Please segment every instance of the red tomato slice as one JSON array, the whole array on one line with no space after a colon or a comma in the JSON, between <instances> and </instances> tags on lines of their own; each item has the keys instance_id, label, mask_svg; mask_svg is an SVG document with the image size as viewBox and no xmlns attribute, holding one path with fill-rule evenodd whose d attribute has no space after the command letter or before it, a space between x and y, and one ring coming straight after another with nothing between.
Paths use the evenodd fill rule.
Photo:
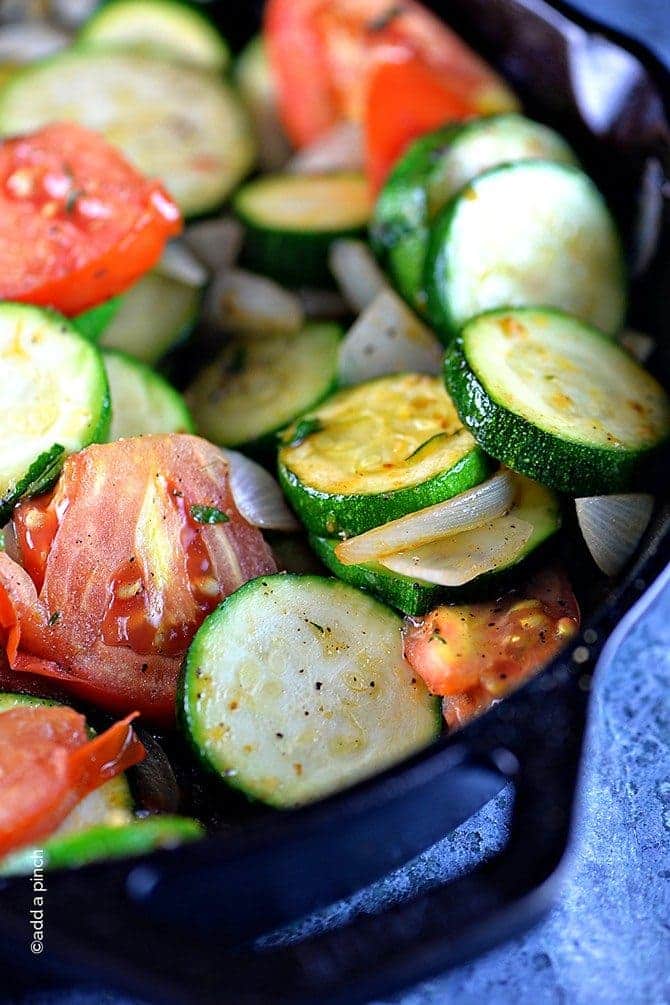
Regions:
<instances>
[{"instance_id":1,"label":"red tomato slice","mask_svg":"<svg viewBox=\"0 0 670 1005\"><path fill-rule=\"evenodd\" d=\"M265 18L265 38L278 92L280 111L289 136L297 146L307 145L342 118L361 120L364 114L369 73L373 65L415 55L425 66L434 70L452 94L474 114L516 106L515 99L496 74L438 18L415 0L287 0L268 0Z\"/></svg>"},{"instance_id":2,"label":"red tomato slice","mask_svg":"<svg viewBox=\"0 0 670 1005\"><path fill-rule=\"evenodd\" d=\"M11 669L52 678L65 690L116 712L137 708L154 720L166 723L173 721L176 683L181 660L194 634L208 613L225 597L251 578L276 571L274 559L260 532L245 521L237 509L229 488L227 463L219 450L196 436L175 434L140 437L91 447L68 458L54 492L19 504L12 518L16 559L0 553L0 624ZM199 507L207 507L204 515L222 522L200 523L193 514L203 515Z\"/></svg>"},{"instance_id":3,"label":"red tomato slice","mask_svg":"<svg viewBox=\"0 0 670 1005\"><path fill-rule=\"evenodd\" d=\"M408 621L405 631L405 655L411 666L423 679L432 693L445 696L444 713L450 727L461 725L468 719L511 691L549 662L578 630L580 621L579 607L567 579L562 572L551 569L535 575L522 587L512 590L493 602L438 607L424 617Z\"/></svg>"},{"instance_id":4,"label":"red tomato slice","mask_svg":"<svg viewBox=\"0 0 670 1005\"><path fill-rule=\"evenodd\" d=\"M145 757L144 747L135 736L130 724L136 712L92 740L88 739L85 718L67 706L23 706L0 713L0 777L2 781L2 798L0 802L0 855L52 833L84 796Z\"/></svg>"},{"instance_id":5,"label":"red tomato slice","mask_svg":"<svg viewBox=\"0 0 670 1005\"><path fill-rule=\"evenodd\" d=\"M158 261L167 240L182 229L179 209L159 183L147 179L128 163L119 152L96 133L73 123L52 124L34 133L4 141L0 146L0 298L53 307L68 315L75 315L124 290Z\"/></svg>"}]
</instances>

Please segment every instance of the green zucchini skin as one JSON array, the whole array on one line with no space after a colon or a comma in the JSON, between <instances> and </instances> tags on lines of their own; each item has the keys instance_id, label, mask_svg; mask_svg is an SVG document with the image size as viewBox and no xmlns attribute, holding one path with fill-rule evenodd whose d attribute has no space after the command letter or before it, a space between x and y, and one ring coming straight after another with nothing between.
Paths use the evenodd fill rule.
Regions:
<instances>
[{"instance_id":1,"label":"green zucchini skin","mask_svg":"<svg viewBox=\"0 0 670 1005\"><path fill-rule=\"evenodd\" d=\"M377 200L370 228L371 242L378 257L390 274L399 293L421 314L427 314L427 298L424 276L432 222L438 212L460 188L478 174L498 164L538 157L575 164L576 157L566 142L555 132L516 113L478 117L468 122L447 125L416 140L395 165Z\"/></svg>"},{"instance_id":2,"label":"green zucchini skin","mask_svg":"<svg viewBox=\"0 0 670 1005\"><path fill-rule=\"evenodd\" d=\"M465 344L469 332L480 318L513 313L516 318L537 312L532 308L510 311L493 310L471 320L446 352L444 360L445 382L462 422L471 432L482 449L512 469L560 492L575 496L610 494L644 484L649 465L670 437L670 428L664 440L654 447L622 450L564 439L539 427L495 400L488 392L478 374L473 371L468 360ZM606 334L558 311L546 309L541 311L548 318L567 319L608 346L614 344Z\"/></svg>"},{"instance_id":3,"label":"green zucchini skin","mask_svg":"<svg viewBox=\"0 0 670 1005\"><path fill-rule=\"evenodd\" d=\"M120 825L94 825L84 830L51 837L44 841L40 850L44 868L49 870L80 867L96 861L138 856L163 848L172 848L184 842L196 840L204 836L204 830L198 822L189 818L165 815L144 818ZM10 854L0 862L0 876L23 875L32 873L35 863L35 850L32 846Z\"/></svg>"},{"instance_id":4,"label":"green zucchini skin","mask_svg":"<svg viewBox=\"0 0 670 1005\"><path fill-rule=\"evenodd\" d=\"M122 296L115 296L81 313L71 319L72 326L83 336L93 342L98 342L105 330L115 317L121 306Z\"/></svg>"},{"instance_id":5,"label":"green zucchini skin","mask_svg":"<svg viewBox=\"0 0 670 1005\"><path fill-rule=\"evenodd\" d=\"M578 315L587 323L598 324L605 331L614 334L623 324L627 295L628 277L620 237L605 201L593 182L578 168L568 164L542 160L527 160L492 167L476 177L455 195L436 216L431 228L424 273L428 317L443 343L448 346L471 317L510 305L514 307L541 306ZM463 269L457 241L463 239L463 227L459 238L457 224L473 204L481 206L483 200L491 202L491 213L502 202L515 209L515 220L522 223L526 212L529 224L536 224L535 218L530 216L531 203L520 205L512 186L522 177L527 189L543 174L556 185L562 183L577 198L584 194L598 219L602 237L607 243L607 274L582 285L589 290L589 300L594 300L593 289L600 283L597 293L598 307L579 312L572 301L576 299L568 285L552 287L554 280L551 271L544 273L547 277L546 290L535 290L532 298L526 290L520 289L502 299L498 294L483 294L476 308L463 316L454 305L459 270ZM570 270L569 275L574 287L581 263L574 245L574 235L567 235L560 266ZM487 236L480 228L472 226L468 229L483 251L500 232L500 224L490 219L491 235ZM502 272L516 265L514 243L498 260ZM475 289L481 288L481 282L473 275L469 284ZM527 273L522 273L518 281L520 288L527 281ZM543 191L544 206L552 206ZM554 233L548 223L543 233ZM489 195L493 188L495 200ZM597 267L605 267L600 260Z\"/></svg>"},{"instance_id":6,"label":"green zucchini skin","mask_svg":"<svg viewBox=\"0 0 670 1005\"><path fill-rule=\"evenodd\" d=\"M449 469L422 483L382 493L366 494L331 494L320 491L304 483L282 462L281 453L278 468L278 478L283 490L296 514L311 534L324 537L352 536L457 495L484 480L492 471L491 463L482 450L475 448Z\"/></svg>"}]
</instances>

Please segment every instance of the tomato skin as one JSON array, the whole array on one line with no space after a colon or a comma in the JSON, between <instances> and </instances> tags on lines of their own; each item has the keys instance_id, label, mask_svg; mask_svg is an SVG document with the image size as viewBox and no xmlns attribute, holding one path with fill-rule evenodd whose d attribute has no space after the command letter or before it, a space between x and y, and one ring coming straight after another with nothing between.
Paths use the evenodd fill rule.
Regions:
<instances>
[{"instance_id":1,"label":"tomato skin","mask_svg":"<svg viewBox=\"0 0 670 1005\"><path fill-rule=\"evenodd\" d=\"M266 7L264 34L278 91L280 113L290 139L299 147L310 143L342 119L363 120L370 75L378 64L416 58L428 71L432 70L452 95L452 105L466 105L473 115L516 107L516 101L497 75L435 15L415 0L323 0L269 0ZM392 96L388 94L386 104L390 109Z\"/></svg>"},{"instance_id":2,"label":"tomato skin","mask_svg":"<svg viewBox=\"0 0 670 1005\"><path fill-rule=\"evenodd\" d=\"M576 599L564 574L551 568L537 574L521 587L511 590L493 602L438 607L421 618L407 620L404 632L405 656L415 672L419 674L433 693L444 697L443 709L449 727L459 726L508 693L549 662L579 629L580 615Z\"/></svg>"},{"instance_id":3,"label":"tomato skin","mask_svg":"<svg viewBox=\"0 0 670 1005\"><path fill-rule=\"evenodd\" d=\"M0 298L52 307L71 317L122 292L157 262L168 239L182 230L179 209L160 184L145 178L98 134L74 123L55 123L29 135L5 140L0 146Z\"/></svg>"},{"instance_id":4,"label":"tomato skin","mask_svg":"<svg viewBox=\"0 0 670 1005\"><path fill-rule=\"evenodd\" d=\"M67 706L20 706L0 713L0 776L2 780L2 799L0 803L0 855L52 833L84 796L145 757L144 747L135 736L130 724L137 714L132 714L92 740L88 739L85 718Z\"/></svg>"},{"instance_id":5,"label":"tomato skin","mask_svg":"<svg viewBox=\"0 0 670 1005\"><path fill-rule=\"evenodd\" d=\"M195 436L174 434L143 437L90 447L66 460L61 478L52 494L19 504L12 519L18 563L0 553L0 625L11 669L49 679L67 692L117 713L136 708L154 721L168 725L173 722L176 684L183 655L199 625L218 602L247 580L277 569L261 533L243 520L229 491L227 462L217 448ZM195 504L218 508L228 519L218 524L199 524L188 515Z\"/></svg>"}]
</instances>

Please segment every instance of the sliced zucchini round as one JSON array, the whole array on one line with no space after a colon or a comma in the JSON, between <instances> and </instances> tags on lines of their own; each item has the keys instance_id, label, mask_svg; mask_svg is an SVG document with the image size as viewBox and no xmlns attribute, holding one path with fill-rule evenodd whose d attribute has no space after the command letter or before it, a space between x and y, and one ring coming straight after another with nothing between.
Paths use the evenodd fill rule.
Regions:
<instances>
[{"instance_id":1,"label":"sliced zucchini round","mask_svg":"<svg viewBox=\"0 0 670 1005\"><path fill-rule=\"evenodd\" d=\"M311 533L327 537L356 534L446 499L478 484L489 473L489 463L461 422L439 378L422 374L392 374L340 391L292 425L284 433L279 454L279 478L292 507Z\"/></svg>"},{"instance_id":2,"label":"sliced zucchini round","mask_svg":"<svg viewBox=\"0 0 670 1005\"><path fill-rule=\"evenodd\" d=\"M336 386L340 343L343 331L337 324L315 323L306 326L297 334L252 339L245 337L231 340L219 358L200 373L186 394L199 433L219 445L265 451L276 446L275 434L303 412L321 402Z\"/></svg>"},{"instance_id":3,"label":"sliced zucchini round","mask_svg":"<svg viewBox=\"0 0 670 1005\"><path fill-rule=\"evenodd\" d=\"M670 402L664 390L624 349L600 331L558 311L527 308L492 311L471 320L445 356L445 380L460 415L482 448L509 467L560 491L578 496L613 493L640 479L648 456L670 436Z\"/></svg>"},{"instance_id":4,"label":"sliced zucchini round","mask_svg":"<svg viewBox=\"0 0 670 1005\"><path fill-rule=\"evenodd\" d=\"M546 161L528 160L494 168L473 179L438 215L432 228L426 264L426 284L429 316L446 343L471 318L487 310L505 306L547 306L562 309L612 334L618 330L623 322L626 303L626 277L619 235L605 202L591 180L575 167Z\"/></svg>"},{"instance_id":5,"label":"sliced zucchini round","mask_svg":"<svg viewBox=\"0 0 670 1005\"><path fill-rule=\"evenodd\" d=\"M41 844L40 855L45 869L77 868L96 861L138 856L157 850L173 848L185 842L199 839L204 836L204 830L198 822L189 818L164 815L133 820L122 824L97 824L76 832L53 835ZM35 865L35 849L31 847L10 854L0 862L0 875L20 875L32 873Z\"/></svg>"},{"instance_id":6,"label":"sliced zucchini round","mask_svg":"<svg viewBox=\"0 0 670 1005\"><path fill-rule=\"evenodd\" d=\"M314 286L333 285L328 263L328 254L331 243L337 238L357 236L363 233L370 217L371 203L367 181L361 173L343 172L324 175L305 175L279 174L262 177L242 187L234 198L234 210L247 228L242 260L252 269L268 275L289 286Z\"/></svg>"},{"instance_id":7,"label":"sliced zucchini round","mask_svg":"<svg viewBox=\"0 0 670 1005\"><path fill-rule=\"evenodd\" d=\"M117 312L102 334L100 344L105 347L121 350L149 365L155 364L164 356L187 338L196 322L202 297L201 290L194 286L182 283L155 270L146 274L123 295Z\"/></svg>"},{"instance_id":8,"label":"sliced zucchini round","mask_svg":"<svg viewBox=\"0 0 670 1005\"><path fill-rule=\"evenodd\" d=\"M230 59L230 52L224 39L207 17L197 9L178 0L112 0L100 8L85 24L78 35L78 42L88 46L121 47L126 51L132 50L194 64L201 68L220 72L226 69Z\"/></svg>"},{"instance_id":9,"label":"sliced zucchini round","mask_svg":"<svg viewBox=\"0 0 670 1005\"><path fill-rule=\"evenodd\" d=\"M397 289L416 310L426 313L424 274L431 221L453 195L475 176L496 165L531 158L575 164L577 159L568 144L554 131L521 115L510 113L481 118L462 124L449 125L416 140L397 163L378 197L371 226L371 237L376 250L393 278Z\"/></svg>"},{"instance_id":10,"label":"sliced zucchini round","mask_svg":"<svg viewBox=\"0 0 670 1005\"><path fill-rule=\"evenodd\" d=\"M120 309L122 301L122 296L115 296L85 311L70 319L73 326L79 333L91 341L98 342L102 334L109 325Z\"/></svg>"},{"instance_id":11,"label":"sliced zucchini round","mask_svg":"<svg viewBox=\"0 0 670 1005\"><path fill-rule=\"evenodd\" d=\"M379 562L356 565L345 565L338 560L335 550L338 539L309 536L310 544L325 566L339 578L359 588L368 590L407 615L421 615L439 603L477 597L483 594L490 594L504 586L509 578L508 573L522 563L559 529L561 522L560 506L555 495L544 487L522 476L515 475L516 491L514 505L506 520L519 521L530 524L532 529L521 547L493 570L470 578L460 586L445 587L421 578L418 572L413 572L410 560L406 574ZM458 559L463 567L464 541L468 541L477 548L478 531L470 531L437 541L423 548L423 568L428 567L431 556L435 565L447 566L451 558ZM498 533L505 534L505 524L502 520L498 522Z\"/></svg>"},{"instance_id":12,"label":"sliced zucchini round","mask_svg":"<svg viewBox=\"0 0 670 1005\"><path fill-rule=\"evenodd\" d=\"M93 344L77 333L66 319L50 311L27 305L4 302L0 306L0 367L2 371L3 391L0 413L0 427L3 449L0 467L0 525L6 522L14 505L23 497L41 491L57 476L66 454L78 451L90 443L104 441L109 428L110 412L108 385L101 356Z\"/></svg>"},{"instance_id":13,"label":"sliced zucchini round","mask_svg":"<svg viewBox=\"0 0 670 1005\"><path fill-rule=\"evenodd\" d=\"M102 352L108 378L112 405L112 418L109 441L154 433L191 433L195 431L195 426L182 395L157 373L127 354L107 349Z\"/></svg>"},{"instance_id":14,"label":"sliced zucchini round","mask_svg":"<svg viewBox=\"0 0 670 1005\"><path fill-rule=\"evenodd\" d=\"M184 728L201 759L229 784L272 806L286 808L316 800L387 768L432 742L441 730L439 705L404 660L399 616L371 597L339 581L310 575L280 574L250 581L225 600L200 628L188 652L181 685L179 708Z\"/></svg>"},{"instance_id":15,"label":"sliced zucchini round","mask_svg":"<svg viewBox=\"0 0 670 1005\"><path fill-rule=\"evenodd\" d=\"M246 114L233 90L222 78L189 65L135 53L93 49L70 50L20 71L2 91L0 98L0 134L7 135L32 131L52 121L71 119L98 131L119 148L146 175L161 178L186 217L201 214L217 207L252 166L256 148Z\"/></svg>"}]
</instances>

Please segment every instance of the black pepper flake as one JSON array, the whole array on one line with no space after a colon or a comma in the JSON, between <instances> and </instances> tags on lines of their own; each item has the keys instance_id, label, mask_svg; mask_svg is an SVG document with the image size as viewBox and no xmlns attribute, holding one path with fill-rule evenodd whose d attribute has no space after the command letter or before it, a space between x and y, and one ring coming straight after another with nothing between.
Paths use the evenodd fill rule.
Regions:
<instances>
[{"instance_id":1,"label":"black pepper flake","mask_svg":"<svg viewBox=\"0 0 670 1005\"><path fill-rule=\"evenodd\" d=\"M322 682L318 681L316 682L315 683L315 687L318 692L322 687Z\"/></svg>"}]
</instances>

